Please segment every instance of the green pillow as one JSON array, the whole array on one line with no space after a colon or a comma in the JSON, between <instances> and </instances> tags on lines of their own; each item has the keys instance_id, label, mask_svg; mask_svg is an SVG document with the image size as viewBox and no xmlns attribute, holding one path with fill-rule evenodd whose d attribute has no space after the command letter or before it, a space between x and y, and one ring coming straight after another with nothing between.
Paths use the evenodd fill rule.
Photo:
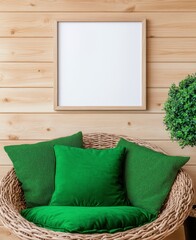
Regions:
<instances>
[{"instance_id":1,"label":"green pillow","mask_svg":"<svg viewBox=\"0 0 196 240\"><path fill-rule=\"evenodd\" d=\"M9 146L5 146L4 148L13 163L16 174L18 178L22 185L27 206L28 207L48 205L49 202L54 191L55 165L55 156L53 148L55 144L59 144L72 146L79 147L83 147L82 133L79 132L74 135L53 140L45 142L41 142L33 144L26 144Z\"/></svg>"},{"instance_id":2,"label":"green pillow","mask_svg":"<svg viewBox=\"0 0 196 240\"><path fill-rule=\"evenodd\" d=\"M152 150L143 146L140 146L134 143L126 141L125 139L121 139L117 145L119 147L125 147L128 151L126 156L125 171L125 178L127 193L130 201L133 206L144 208L152 212L153 213L157 213L160 209L166 198L169 192L179 170L189 159L189 157L171 156L166 155Z\"/></svg>"},{"instance_id":3,"label":"green pillow","mask_svg":"<svg viewBox=\"0 0 196 240\"><path fill-rule=\"evenodd\" d=\"M39 207L28 209L23 210L21 213L23 217L37 225L54 231L64 232L79 233L105 233L103 232L113 233L130 229L136 227L140 226L155 219L155 216L143 209L138 208L129 206L96 207L56 206L46 206L44 207Z\"/></svg>"},{"instance_id":4,"label":"green pillow","mask_svg":"<svg viewBox=\"0 0 196 240\"><path fill-rule=\"evenodd\" d=\"M56 167L55 186L55 190L50 203L51 206L104 206L123 205L127 205L128 202L122 180L123 169L124 167L123 162L125 154L125 149L120 147L119 148L99 150L95 149L82 149L58 145L55 145L54 149L56 157Z\"/></svg>"}]
</instances>

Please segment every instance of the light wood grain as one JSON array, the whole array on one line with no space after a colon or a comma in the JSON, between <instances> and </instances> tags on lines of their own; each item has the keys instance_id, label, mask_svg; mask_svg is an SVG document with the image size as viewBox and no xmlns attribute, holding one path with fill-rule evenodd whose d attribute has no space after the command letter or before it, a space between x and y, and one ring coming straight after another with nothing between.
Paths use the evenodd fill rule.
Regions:
<instances>
[{"instance_id":1,"label":"light wood grain","mask_svg":"<svg viewBox=\"0 0 196 240\"><path fill-rule=\"evenodd\" d=\"M3 88L8 87L12 88L15 87L21 87L19 88L26 87L52 87L53 85L53 75L54 77L53 68L53 64L51 63L1 63L0 66L0 88L3 87Z\"/></svg>"},{"instance_id":2,"label":"light wood grain","mask_svg":"<svg viewBox=\"0 0 196 240\"><path fill-rule=\"evenodd\" d=\"M12 140L8 141L0 141L0 166L3 166L12 165L12 163L10 159L4 150L4 146L16 145L25 144L32 144L38 142L38 140L27 140L23 141L19 140L13 141L15 140L11 141Z\"/></svg>"},{"instance_id":3,"label":"light wood grain","mask_svg":"<svg viewBox=\"0 0 196 240\"><path fill-rule=\"evenodd\" d=\"M147 91L148 107L147 109L151 111L155 111L162 112L163 110L164 104L168 96L168 89L166 88L167 89L157 88L159 89L155 88L149 88Z\"/></svg>"},{"instance_id":4,"label":"light wood grain","mask_svg":"<svg viewBox=\"0 0 196 240\"><path fill-rule=\"evenodd\" d=\"M0 88L0 106L1 112L52 112L53 110L53 89L51 88L26 88L28 89L20 88Z\"/></svg>"},{"instance_id":5,"label":"light wood grain","mask_svg":"<svg viewBox=\"0 0 196 240\"><path fill-rule=\"evenodd\" d=\"M196 13L194 12L187 13L181 12L175 12L171 13L167 12L157 13L150 13L146 12L144 13L134 13L137 15L141 14L144 15L147 20L148 26L147 36L150 37L196 37ZM163 3L167 1L159 1ZM171 0L170 1L167 2L171 2Z\"/></svg>"},{"instance_id":6,"label":"light wood grain","mask_svg":"<svg viewBox=\"0 0 196 240\"><path fill-rule=\"evenodd\" d=\"M52 23L53 17L54 15L43 14L19 13L1 13L0 16L1 27L0 30L0 36L5 37L49 37L47 36L52 37L53 35Z\"/></svg>"},{"instance_id":7,"label":"light wood grain","mask_svg":"<svg viewBox=\"0 0 196 240\"><path fill-rule=\"evenodd\" d=\"M110 20L114 15L121 20L123 18L128 19L147 19L147 36L150 37L196 37L196 12L184 13L170 13L166 12L158 13L150 13L146 12L140 13L135 12L131 13L124 12L122 13L106 13L100 12L95 14ZM53 23L55 20L60 18L65 20L69 17L74 15L74 19L77 20L83 15L85 17L86 13L35 13L22 13L12 12L10 13L1 13L0 16L1 27L0 30L0 37L53 37ZM89 12L88 14L92 16L93 21L94 13Z\"/></svg>"},{"instance_id":8,"label":"light wood grain","mask_svg":"<svg viewBox=\"0 0 196 240\"><path fill-rule=\"evenodd\" d=\"M3 178L12 167L12 165L8 165L10 166L1 166L0 171L0 179L2 179L2 176Z\"/></svg>"},{"instance_id":9,"label":"light wood grain","mask_svg":"<svg viewBox=\"0 0 196 240\"><path fill-rule=\"evenodd\" d=\"M61 11L59 12L66 11L64 12L71 11L102 11L106 12L111 11L115 12L116 11L130 11L130 7L131 8L135 6L129 1L119 0L115 1L95 0L79 0L75 1L71 0L41 0L31 1L25 0L21 1L13 0L1 0L0 3L1 8L0 9L2 11L26 11L24 12L31 11Z\"/></svg>"},{"instance_id":10,"label":"light wood grain","mask_svg":"<svg viewBox=\"0 0 196 240\"><path fill-rule=\"evenodd\" d=\"M0 11L61 11L105 11L103 12L111 11L115 12L116 11L127 11L132 12L137 11L148 12L155 11L160 12L167 11L165 12L173 11L177 11L181 12L188 11L196 11L196 2L193 0L172 0L168 1L150 0L126 0L128 1L120 0L107 1L103 0L79 0L75 1L71 0L41 0L31 1L25 0L21 1L15 0L1 0L0 2L1 6Z\"/></svg>"},{"instance_id":11,"label":"light wood grain","mask_svg":"<svg viewBox=\"0 0 196 240\"><path fill-rule=\"evenodd\" d=\"M187 147L183 149L180 148L177 142L172 142L169 140L148 140L150 143L160 147L161 148L168 154L171 155L185 156L189 156L191 157L188 163L187 162L187 166L196 165L196 153L195 149L191 147ZM8 156L4 150L4 146L14 145L27 144L31 144L39 142L38 138L37 140L12 140L0 141L0 164L1 166L5 165L9 165L12 164ZM47 138L46 140L42 139L41 141L47 141Z\"/></svg>"},{"instance_id":12,"label":"light wood grain","mask_svg":"<svg viewBox=\"0 0 196 240\"><path fill-rule=\"evenodd\" d=\"M54 74L53 63L0 63L0 87L44 87L53 87L53 80ZM170 87L172 83L177 84L189 74L196 72L196 63L147 63L147 87L162 88L162 87L166 88Z\"/></svg>"},{"instance_id":13,"label":"light wood grain","mask_svg":"<svg viewBox=\"0 0 196 240\"><path fill-rule=\"evenodd\" d=\"M11 139L12 140L21 139L19 140L28 139L40 139L49 139L68 135L78 131L82 131L87 133L92 132L104 132L129 135L136 138L149 139L169 139L169 135L165 130L163 123L163 114L133 114L129 113L125 114L117 114L111 113L102 113L98 114L98 113L87 114L83 113L55 114L1 114L0 117L1 126L0 129L0 136L1 140Z\"/></svg>"},{"instance_id":14,"label":"light wood grain","mask_svg":"<svg viewBox=\"0 0 196 240\"><path fill-rule=\"evenodd\" d=\"M7 113L12 112L43 112L50 113L55 112L53 108L54 103L53 102L53 88L0 88L0 106L1 112ZM168 93L168 89L156 88L147 88L148 102L148 106L147 108L148 112L144 111L142 113L157 112L163 112L163 105L167 97ZM56 112L59 113L61 112Z\"/></svg>"},{"instance_id":15,"label":"light wood grain","mask_svg":"<svg viewBox=\"0 0 196 240\"><path fill-rule=\"evenodd\" d=\"M196 57L196 38L153 38L148 40L148 62L195 62L196 60L195 55Z\"/></svg>"},{"instance_id":16,"label":"light wood grain","mask_svg":"<svg viewBox=\"0 0 196 240\"><path fill-rule=\"evenodd\" d=\"M0 46L2 50L0 57L0 61L35 61L39 62L44 61L49 61L47 62L53 61L53 43L52 38L0 38ZM196 47L195 49L196 43L196 38L153 38L148 40L148 62L188 62L195 61Z\"/></svg>"},{"instance_id":17,"label":"light wood grain","mask_svg":"<svg viewBox=\"0 0 196 240\"><path fill-rule=\"evenodd\" d=\"M165 12L176 11L180 12L189 11L194 11L196 8L196 2L193 0L166 0L162 1L156 0L130 0L129 3L131 3L135 6L131 8L130 7L130 11L146 11L144 12L153 11L162 12L167 11Z\"/></svg>"},{"instance_id":18,"label":"light wood grain","mask_svg":"<svg viewBox=\"0 0 196 240\"><path fill-rule=\"evenodd\" d=\"M0 61L34 61L38 62L45 61L53 61L53 50L52 39L48 38L0 38L0 46L1 52L0 57Z\"/></svg>"},{"instance_id":19,"label":"light wood grain","mask_svg":"<svg viewBox=\"0 0 196 240\"><path fill-rule=\"evenodd\" d=\"M182 80L189 74L196 72L196 62L194 63L180 63L174 62L176 63L148 63L147 66L148 72L147 70L148 75L147 80L148 78L147 85L149 87L170 87L173 83L177 84Z\"/></svg>"},{"instance_id":20,"label":"light wood grain","mask_svg":"<svg viewBox=\"0 0 196 240\"><path fill-rule=\"evenodd\" d=\"M0 63L0 87L53 87L53 80L54 74L53 63ZM147 86L150 87L162 88L163 87L170 87L173 82L177 84L189 74L196 72L196 63L147 63Z\"/></svg>"},{"instance_id":21,"label":"light wood grain","mask_svg":"<svg viewBox=\"0 0 196 240\"><path fill-rule=\"evenodd\" d=\"M181 156L189 156L190 158L189 162L187 164L188 166L193 164L196 165L196 151L194 147L186 147L183 149L179 146L177 142L173 142L169 140L164 141L162 140L150 140L149 142L157 146L158 146L165 151L168 155Z\"/></svg>"}]
</instances>

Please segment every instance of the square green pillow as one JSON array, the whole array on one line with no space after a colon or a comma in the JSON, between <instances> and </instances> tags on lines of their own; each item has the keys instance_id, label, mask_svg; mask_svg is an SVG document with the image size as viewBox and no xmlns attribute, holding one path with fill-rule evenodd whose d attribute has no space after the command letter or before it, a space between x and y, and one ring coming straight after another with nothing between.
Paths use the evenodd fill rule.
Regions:
<instances>
[{"instance_id":1,"label":"square green pillow","mask_svg":"<svg viewBox=\"0 0 196 240\"><path fill-rule=\"evenodd\" d=\"M179 170L189 159L189 157L171 156L166 155L152 150L143 146L140 146L134 143L121 139L117 145L119 147L125 147L128 151L126 156L125 169L125 178L126 186L128 197L130 201L133 206L140 207L148 210L154 213L158 213L161 207L169 193L177 174Z\"/></svg>"},{"instance_id":2,"label":"square green pillow","mask_svg":"<svg viewBox=\"0 0 196 240\"><path fill-rule=\"evenodd\" d=\"M122 178L124 166L125 149L120 147L112 149L96 150L98 149L83 149L58 145L55 145L54 149L56 157L56 167L55 186L55 190L51 199L50 204L52 206L120 206L129 204L123 184L123 180Z\"/></svg>"},{"instance_id":3,"label":"square green pillow","mask_svg":"<svg viewBox=\"0 0 196 240\"><path fill-rule=\"evenodd\" d=\"M53 148L55 144L59 144L78 147L83 147L83 139L82 134L83 133L79 132L74 135L56 139L49 141L32 144L27 144L7 146L4 147L5 150L13 163L16 174L20 182L21 182L27 207L42 206L48 204L54 191L55 167L55 156Z\"/></svg>"}]
</instances>

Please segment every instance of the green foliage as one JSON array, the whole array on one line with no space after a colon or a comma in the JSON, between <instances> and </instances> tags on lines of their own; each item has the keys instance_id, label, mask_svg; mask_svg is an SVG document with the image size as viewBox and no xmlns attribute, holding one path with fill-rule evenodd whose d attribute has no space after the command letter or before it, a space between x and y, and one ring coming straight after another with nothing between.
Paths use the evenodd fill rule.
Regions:
<instances>
[{"instance_id":1,"label":"green foliage","mask_svg":"<svg viewBox=\"0 0 196 240\"><path fill-rule=\"evenodd\" d=\"M171 86L168 94L168 98L164 105L164 110L167 112L164 118L164 122L166 126L166 130L170 131L172 141L173 140L177 140L182 148L189 145L192 146L196 146L196 72L195 74L189 75L183 80L179 83L179 87L174 84Z\"/></svg>"}]
</instances>

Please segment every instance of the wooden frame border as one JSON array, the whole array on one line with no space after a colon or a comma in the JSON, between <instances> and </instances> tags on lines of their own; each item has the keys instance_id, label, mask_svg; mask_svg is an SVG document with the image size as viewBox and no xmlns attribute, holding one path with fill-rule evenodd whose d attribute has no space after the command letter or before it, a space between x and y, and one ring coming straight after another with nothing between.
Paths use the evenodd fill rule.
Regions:
<instances>
[{"instance_id":1,"label":"wooden frame border","mask_svg":"<svg viewBox=\"0 0 196 240\"><path fill-rule=\"evenodd\" d=\"M54 85L54 110L58 111L59 110L63 111L66 110L70 111L71 110L98 110L111 110L115 111L138 110L146 110L146 19L134 17L129 14L109 13L68 13L65 17L55 20L54 25L54 75L55 73L54 80L55 78ZM141 22L142 24L142 106L129 106L131 107L123 106L69 106L59 106L58 103L58 22L95 22Z\"/></svg>"}]
</instances>

